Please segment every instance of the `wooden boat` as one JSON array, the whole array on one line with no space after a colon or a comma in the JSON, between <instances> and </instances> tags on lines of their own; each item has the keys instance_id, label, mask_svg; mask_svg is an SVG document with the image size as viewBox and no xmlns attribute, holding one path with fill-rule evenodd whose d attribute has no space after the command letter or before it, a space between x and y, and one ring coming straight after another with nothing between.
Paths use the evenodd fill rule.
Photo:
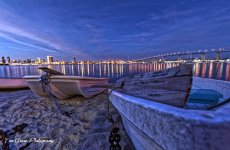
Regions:
<instances>
[{"instance_id":1,"label":"wooden boat","mask_svg":"<svg viewBox=\"0 0 230 150\"><path fill-rule=\"evenodd\" d=\"M57 73L57 72L47 68L41 68L43 71L48 72L55 75L53 75L49 76L50 80L50 85L52 92L53 95L55 96L59 99L66 99L77 95L81 95L85 97L85 98L89 98L98 94L104 91L107 88L101 87L95 87L98 85L107 85L108 83L108 79L106 78L94 78L90 77L74 76L65 76L60 74L62 73ZM25 76L24 79L26 79L27 83L32 91L37 95L43 97L48 97L47 93L43 90L42 84L40 81L40 76Z\"/></svg>"},{"instance_id":2,"label":"wooden boat","mask_svg":"<svg viewBox=\"0 0 230 150\"><path fill-rule=\"evenodd\" d=\"M139 97L117 90L112 90L110 96L110 100L119 112L122 118L123 123L134 145L137 150L162 149L169 149L173 150L182 149L225 149L229 147L230 129L230 104L228 103L221 107L217 108L214 110L192 110L187 108L187 103L184 108L180 108L165 104ZM230 82L203 78L193 77L192 90L196 90L203 91L201 90L211 89L222 94L220 100L228 99L230 96ZM172 95L168 95L168 99L172 99ZM193 98L196 96L190 96Z\"/></svg>"},{"instance_id":3,"label":"wooden boat","mask_svg":"<svg viewBox=\"0 0 230 150\"><path fill-rule=\"evenodd\" d=\"M192 83L192 69L193 69L192 65L184 64L186 65L183 65L172 68L157 72L148 73L137 75L133 77L127 77L117 82L123 83L121 82L125 83L124 84L123 88L119 90L120 92L128 94L133 96L142 98L159 102L179 107L183 107L185 104L190 92Z\"/></svg>"},{"instance_id":4,"label":"wooden boat","mask_svg":"<svg viewBox=\"0 0 230 150\"><path fill-rule=\"evenodd\" d=\"M4 91L15 90L26 89L30 87L28 86L25 79L21 78L0 78L0 91Z\"/></svg>"}]
</instances>

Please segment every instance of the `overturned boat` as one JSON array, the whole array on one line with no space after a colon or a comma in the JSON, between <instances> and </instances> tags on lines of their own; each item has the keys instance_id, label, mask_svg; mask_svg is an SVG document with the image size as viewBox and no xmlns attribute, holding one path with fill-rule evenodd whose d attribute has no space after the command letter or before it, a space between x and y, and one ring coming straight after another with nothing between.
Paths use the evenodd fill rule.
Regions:
<instances>
[{"instance_id":1,"label":"overturned boat","mask_svg":"<svg viewBox=\"0 0 230 150\"><path fill-rule=\"evenodd\" d=\"M25 79L21 78L0 78L0 91L4 91L15 90L27 89L30 87L27 84Z\"/></svg>"},{"instance_id":2,"label":"overturned boat","mask_svg":"<svg viewBox=\"0 0 230 150\"><path fill-rule=\"evenodd\" d=\"M156 73L149 73L132 77L122 80L123 89L116 90L112 90L110 96L110 100L119 112L120 113L125 127L136 149L147 149L145 150L154 149L225 149L229 147L230 129L230 106L229 102L230 92L230 82L211 79L206 79L197 77L193 77L193 82L190 89L189 81L187 85L183 87L188 87L183 90L190 94L179 97L165 91L157 90L157 93L152 90L150 86L145 91L145 88L140 86L143 81L146 85L148 81L159 81L156 79L169 78L169 73L182 68L188 68L182 64L182 66L168 69L164 71ZM156 83L156 85L162 84L160 88L165 87L162 83L166 83L168 87L173 91L181 91L179 85L184 83L183 78L179 78L175 85L172 82L168 85L168 81L148 83L151 84ZM181 73L178 72L170 76L172 77ZM147 94L153 92L154 92L154 97ZM137 85L140 87L130 87L131 83L133 86ZM170 101L174 102L167 102L167 96ZM220 103L224 104L217 107ZM165 93L165 97L161 94Z\"/></svg>"},{"instance_id":3,"label":"overturned boat","mask_svg":"<svg viewBox=\"0 0 230 150\"><path fill-rule=\"evenodd\" d=\"M81 95L86 98L89 98L98 94L99 94L105 90L107 88L101 87L97 87L97 85L107 85L108 83L108 79L106 78L94 78L90 77L74 76L67 76L63 75L63 74L51 69L43 67L44 68L39 68L42 70L47 73L48 73L49 81L49 85L53 95L57 98L60 99L66 99L77 95ZM44 86L41 82L41 76L35 75L37 76L25 76L24 79L26 79L27 83L28 84L30 89L37 95L43 97L49 97L49 95L44 90Z\"/></svg>"}]
</instances>

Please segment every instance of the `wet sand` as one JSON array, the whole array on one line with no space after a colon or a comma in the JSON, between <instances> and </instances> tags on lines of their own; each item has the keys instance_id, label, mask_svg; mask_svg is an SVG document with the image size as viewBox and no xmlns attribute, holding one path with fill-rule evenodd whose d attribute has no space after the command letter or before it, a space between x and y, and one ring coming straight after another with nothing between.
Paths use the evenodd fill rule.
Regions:
<instances>
[{"instance_id":1,"label":"wet sand","mask_svg":"<svg viewBox=\"0 0 230 150\"><path fill-rule=\"evenodd\" d=\"M74 97L67 100L57 100L63 110L69 112L71 117L68 117L60 114L54 106L50 99L42 98L35 95L29 90L22 90L20 91L16 91L0 92L0 129L8 133L12 133L14 127L23 123L29 124L24 128L22 133L16 133L8 137L12 140L19 139L30 139L34 138L49 139L54 141L52 142L22 142L10 141L10 148L18 149L22 147L26 149L65 149L69 150L73 149L82 150L86 150L90 149L95 150L108 150L110 145L109 140L110 131L112 128L112 124L106 119L107 111L107 105L108 101L106 92L90 99L86 99L80 96ZM134 149L133 145L128 136L122 123L121 117L114 107L110 103L110 110L117 125L120 129L121 140L120 144L123 149Z\"/></svg>"}]
</instances>

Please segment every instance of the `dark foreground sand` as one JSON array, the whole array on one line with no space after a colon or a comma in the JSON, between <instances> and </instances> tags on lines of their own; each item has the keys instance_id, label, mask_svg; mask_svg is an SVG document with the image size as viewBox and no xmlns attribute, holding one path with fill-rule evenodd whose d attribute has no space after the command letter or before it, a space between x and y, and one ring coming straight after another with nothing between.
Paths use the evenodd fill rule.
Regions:
<instances>
[{"instance_id":1,"label":"dark foreground sand","mask_svg":"<svg viewBox=\"0 0 230 150\"><path fill-rule=\"evenodd\" d=\"M86 150L90 149L95 150L108 150L110 145L108 139L112 126L113 125L106 120L107 109L107 96L105 92L93 98L87 99L79 96L63 101L58 101L62 109L70 113L71 117L70 118L60 114L56 109L50 99L41 98L36 96L29 90L0 92L0 130L7 131L11 140L10 145L10 149L18 149L22 147L26 149L53 149L70 150L74 149L79 150ZM117 125L120 129L121 140L120 144L123 149L134 149L132 144L126 132L119 114L111 104L111 111L114 119L118 122ZM22 133L15 133L13 128L23 123L29 124L22 129ZM36 138L33 142L19 142L14 139L29 139ZM47 138L45 142L39 142L38 138L42 139ZM53 143L47 140L48 139L53 140ZM0 150L2 145L0 141Z\"/></svg>"}]
</instances>

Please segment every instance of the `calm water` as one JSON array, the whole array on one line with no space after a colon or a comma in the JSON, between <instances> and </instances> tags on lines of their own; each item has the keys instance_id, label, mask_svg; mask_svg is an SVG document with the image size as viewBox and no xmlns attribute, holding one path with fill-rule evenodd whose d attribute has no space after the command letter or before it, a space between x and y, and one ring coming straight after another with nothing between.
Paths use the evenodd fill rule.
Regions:
<instances>
[{"instance_id":1,"label":"calm water","mask_svg":"<svg viewBox=\"0 0 230 150\"><path fill-rule=\"evenodd\" d=\"M106 77L110 78L110 81L114 81L120 78L121 77L141 73L153 71L157 71L174 66L179 65L176 63L154 63L152 64L86 64L80 65L82 64L76 65L31 65L9 66L0 66L0 77L16 78L25 76L26 75L35 75L42 74L42 71L38 70L38 67L44 66L48 66L49 68L54 69L63 73L67 75L84 76L97 77ZM230 81L230 63L195 63L194 68L194 76L198 76L202 77L211 78Z\"/></svg>"}]
</instances>

